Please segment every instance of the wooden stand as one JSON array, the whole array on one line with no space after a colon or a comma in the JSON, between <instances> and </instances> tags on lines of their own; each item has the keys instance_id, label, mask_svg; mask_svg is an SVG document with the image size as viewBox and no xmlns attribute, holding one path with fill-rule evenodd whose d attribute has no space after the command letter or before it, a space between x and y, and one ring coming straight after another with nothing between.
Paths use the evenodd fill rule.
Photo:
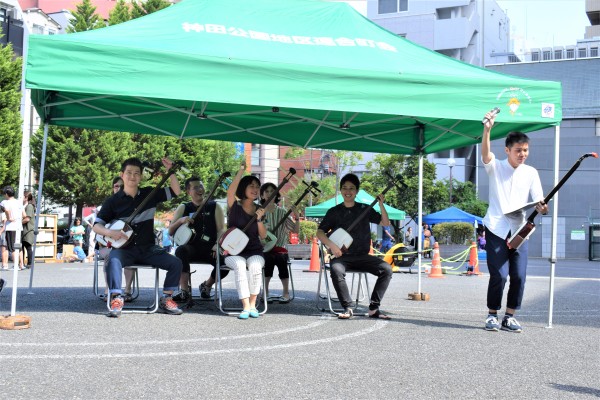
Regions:
<instances>
[{"instance_id":1,"label":"wooden stand","mask_svg":"<svg viewBox=\"0 0 600 400\"><path fill-rule=\"evenodd\" d=\"M22 315L16 315L14 316L0 316L0 329L9 330L14 330L25 329L30 328L31 317Z\"/></svg>"},{"instance_id":2,"label":"wooden stand","mask_svg":"<svg viewBox=\"0 0 600 400\"><path fill-rule=\"evenodd\" d=\"M408 296L410 300L419 301L429 301L430 299L430 297L428 293L424 293L412 292L414 293L409 293Z\"/></svg>"}]
</instances>

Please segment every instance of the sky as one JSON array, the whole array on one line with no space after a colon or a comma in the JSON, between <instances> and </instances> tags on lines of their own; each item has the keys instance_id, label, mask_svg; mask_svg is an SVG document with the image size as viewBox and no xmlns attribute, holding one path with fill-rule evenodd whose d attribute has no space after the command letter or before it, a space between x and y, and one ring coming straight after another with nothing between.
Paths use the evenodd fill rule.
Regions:
<instances>
[{"instance_id":1,"label":"sky","mask_svg":"<svg viewBox=\"0 0 600 400\"><path fill-rule=\"evenodd\" d=\"M585 0L495 0L509 17L511 26L511 37L514 41L514 49L515 54L521 54L531 48L537 48L558 46L575 45L577 40L584 39L585 27L591 25L585 13Z\"/></svg>"}]
</instances>

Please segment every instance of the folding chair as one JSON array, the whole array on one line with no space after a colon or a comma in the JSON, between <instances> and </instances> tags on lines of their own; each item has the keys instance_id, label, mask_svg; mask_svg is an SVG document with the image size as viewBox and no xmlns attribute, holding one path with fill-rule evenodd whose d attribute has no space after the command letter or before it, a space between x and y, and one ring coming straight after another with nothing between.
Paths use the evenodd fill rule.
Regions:
<instances>
[{"instance_id":1,"label":"folding chair","mask_svg":"<svg viewBox=\"0 0 600 400\"><path fill-rule=\"evenodd\" d=\"M158 310L159 304L159 291L160 287L159 282L159 268L151 265L132 265L123 268L135 270L135 278L137 289L139 295L139 290L138 269L151 269L155 270L154 288L153 299L153 303L147 306L143 306L133 305L125 303L122 310L122 313L138 313L149 314L154 313ZM107 307L110 312L110 306L111 296L107 296Z\"/></svg>"},{"instance_id":2,"label":"folding chair","mask_svg":"<svg viewBox=\"0 0 600 400\"><path fill-rule=\"evenodd\" d=\"M99 291L99 276L100 270L103 270L104 262L104 258L101 257L99 251L95 249L94 258L93 286L93 291L96 296L100 297L101 295ZM139 287L138 272L135 268L132 284L132 291L131 295L133 300L137 299L139 295Z\"/></svg>"},{"instance_id":3,"label":"folding chair","mask_svg":"<svg viewBox=\"0 0 600 400\"><path fill-rule=\"evenodd\" d=\"M344 311L343 307L334 308L333 303L336 302L340 302L338 298L332 296L329 278L326 273L331 270L330 263L325 262L325 247L321 244L319 245L320 267L316 301L318 309L323 312L328 310L323 306L321 304L323 300L327 300L328 309L333 314L338 315ZM368 312L362 313L355 312L358 308L360 301L368 298L370 291L367 272L347 270L345 275L352 274L352 281L350 291L351 296L355 289L355 278L358 276L356 288L356 302L353 310L355 315L368 315ZM325 293L321 294L321 285L324 281Z\"/></svg>"},{"instance_id":4,"label":"folding chair","mask_svg":"<svg viewBox=\"0 0 600 400\"><path fill-rule=\"evenodd\" d=\"M228 270L232 272L234 271L226 265L221 265L220 258L221 257L217 257L216 283L215 296L215 301L218 307L221 312L227 315L236 315L243 311L243 308L239 306L237 307L225 307L223 300L223 291L221 275L221 270ZM268 305L268 301L263 301L264 309L258 313L262 315L267 312ZM264 267L262 270L262 284L263 291L265 286L265 278ZM257 299L257 303L258 303L261 296L260 292ZM239 302L239 298L235 300ZM257 309L260 305L257 304Z\"/></svg>"},{"instance_id":5,"label":"folding chair","mask_svg":"<svg viewBox=\"0 0 600 400\"><path fill-rule=\"evenodd\" d=\"M291 302L295 297L295 293L291 263L291 259L290 259L288 254L286 254L287 260L287 265L290 283L290 294L289 301ZM280 296L270 296L272 295L268 296L267 301L274 301L278 300ZM264 269L263 271L263 276L264 274ZM264 291L264 287L263 285L263 289Z\"/></svg>"}]
</instances>

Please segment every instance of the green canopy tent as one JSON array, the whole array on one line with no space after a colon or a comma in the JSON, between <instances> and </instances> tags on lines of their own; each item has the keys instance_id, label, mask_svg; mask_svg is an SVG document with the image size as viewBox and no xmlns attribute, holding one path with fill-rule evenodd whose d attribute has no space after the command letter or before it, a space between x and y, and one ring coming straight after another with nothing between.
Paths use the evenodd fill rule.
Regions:
<instances>
[{"instance_id":1,"label":"green canopy tent","mask_svg":"<svg viewBox=\"0 0 600 400\"><path fill-rule=\"evenodd\" d=\"M339 195L317 205L305 208L305 217L324 217L327 211L331 208L343 202L342 194ZM384 206L388 214L389 220L405 220L405 211L399 210L384 203ZM375 199L372 195L361 189L357 194L356 199L357 202L367 204L371 204ZM381 212L378 202L374 207L375 211Z\"/></svg>"},{"instance_id":2,"label":"green canopy tent","mask_svg":"<svg viewBox=\"0 0 600 400\"><path fill-rule=\"evenodd\" d=\"M480 140L482 115L497 105L501 110L492 138L504 137L509 130L534 131L561 121L561 89L559 83L511 77L460 62L416 45L385 30L365 18L345 3L299 0L278 1L270 0L184 0L174 6L129 22L97 30L65 35L30 36L26 73L26 87L32 90L32 101L44 122L57 125L193 138L404 154L424 154L472 144Z\"/></svg>"},{"instance_id":3,"label":"green canopy tent","mask_svg":"<svg viewBox=\"0 0 600 400\"><path fill-rule=\"evenodd\" d=\"M532 131L559 124L562 117L560 83L511 77L460 62L416 45L385 30L365 18L345 3L307 0L186 0L137 20L101 29L73 34L29 37L25 81L32 94L32 102L45 124L44 151L48 124L181 137L387 153L420 155L420 178L422 183L422 158L424 154L470 145L480 141L482 116L495 106L501 109L491 139L503 137L511 130ZM39 179L39 201L43 186L44 152ZM422 187L419 193L419 205L422 201Z\"/></svg>"}]
</instances>

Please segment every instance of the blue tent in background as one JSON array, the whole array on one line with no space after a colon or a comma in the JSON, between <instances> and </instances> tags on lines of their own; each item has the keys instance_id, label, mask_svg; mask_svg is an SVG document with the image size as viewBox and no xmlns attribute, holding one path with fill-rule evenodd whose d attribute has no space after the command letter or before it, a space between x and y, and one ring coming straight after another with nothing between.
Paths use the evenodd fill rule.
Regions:
<instances>
[{"instance_id":1,"label":"blue tent in background","mask_svg":"<svg viewBox=\"0 0 600 400\"><path fill-rule=\"evenodd\" d=\"M456 207L452 206L448 208L428 215L423 218L423 222L432 225L445 222L465 222L473 224L477 221L478 225L483 225L482 218L471 214L464 211Z\"/></svg>"}]
</instances>

